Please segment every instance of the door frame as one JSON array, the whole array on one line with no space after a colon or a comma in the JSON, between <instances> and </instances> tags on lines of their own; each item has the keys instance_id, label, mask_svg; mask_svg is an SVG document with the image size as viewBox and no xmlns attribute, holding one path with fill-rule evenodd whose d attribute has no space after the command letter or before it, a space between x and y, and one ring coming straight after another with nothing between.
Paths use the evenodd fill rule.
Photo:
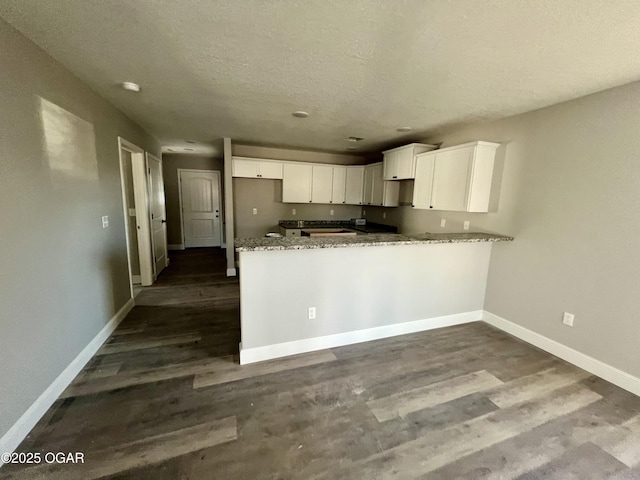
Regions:
<instances>
[{"instance_id":1,"label":"door frame","mask_svg":"<svg viewBox=\"0 0 640 480\"><path fill-rule=\"evenodd\" d=\"M164 192L164 187L163 164L162 159L146 151L145 156L145 165L147 176L150 176L149 158L151 158L158 161L160 166L160 182L162 183ZM166 224L166 201L165 199L164 218L165 232L164 239L165 237L164 246L165 268L169 265ZM153 232L151 231L152 219L152 212L149 204L148 213L148 218L150 230L150 234L151 258L153 258L153 253L155 252L155 248L153 236ZM148 177L147 186L147 197L151 199L151 179ZM155 267L155 262L152 261L152 269L154 282L157 278L158 274ZM166 192L165 197L166 199Z\"/></svg>"},{"instance_id":2,"label":"door frame","mask_svg":"<svg viewBox=\"0 0 640 480\"><path fill-rule=\"evenodd\" d=\"M147 173L145 151L133 143L123 138L118 135L118 154L119 158L121 187L123 202L123 211L125 219L125 231L131 298L134 298L132 271L130 250L131 242L128 229L130 218L128 212L125 185L124 164L121 152L125 150L131 153L131 164L134 192L134 199L136 214L136 221L138 250L140 262L141 284L145 286L153 285L153 272L149 217L150 213L147 184Z\"/></svg>"},{"instance_id":3,"label":"door frame","mask_svg":"<svg viewBox=\"0 0 640 480\"><path fill-rule=\"evenodd\" d=\"M201 169L191 169L177 168L179 203L179 208L181 232L181 240L182 244L186 249L183 208L182 193L182 180L181 176L182 172L188 172L197 173L204 172L216 174L218 191L218 203L220 212L222 213L221 180L221 171L217 170ZM223 238L223 226L224 224L222 214L220 217L220 226L219 230L220 238L220 246L224 245Z\"/></svg>"}]
</instances>

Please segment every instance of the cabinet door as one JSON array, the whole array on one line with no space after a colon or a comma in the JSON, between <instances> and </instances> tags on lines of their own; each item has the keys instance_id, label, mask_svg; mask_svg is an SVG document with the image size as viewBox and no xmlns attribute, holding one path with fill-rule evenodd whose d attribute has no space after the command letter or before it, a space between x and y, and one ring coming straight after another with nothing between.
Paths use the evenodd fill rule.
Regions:
<instances>
[{"instance_id":1,"label":"cabinet door","mask_svg":"<svg viewBox=\"0 0 640 480\"><path fill-rule=\"evenodd\" d=\"M411 179L415 177L415 162L414 147L403 149L397 152L396 160L396 164L395 179Z\"/></svg>"},{"instance_id":2,"label":"cabinet door","mask_svg":"<svg viewBox=\"0 0 640 480\"><path fill-rule=\"evenodd\" d=\"M254 178L258 178L258 161L238 158L232 158L232 176L235 177Z\"/></svg>"},{"instance_id":3,"label":"cabinet door","mask_svg":"<svg viewBox=\"0 0 640 480\"><path fill-rule=\"evenodd\" d=\"M388 207L395 207L399 206L399 190L400 184L396 181L383 181L383 206Z\"/></svg>"},{"instance_id":4,"label":"cabinet door","mask_svg":"<svg viewBox=\"0 0 640 480\"><path fill-rule=\"evenodd\" d=\"M384 166L383 177L386 180L392 180L397 179L397 171L398 151L393 151L384 154L384 158L383 163Z\"/></svg>"},{"instance_id":5,"label":"cabinet door","mask_svg":"<svg viewBox=\"0 0 640 480\"><path fill-rule=\"evenodd\" d=\"M259 178L272 179L283 179L283 163L279 162L261 161L258 165L258 172Z\"/></svg>"},{"instance_id":6,"label":"cabinet door","mask_svg":"<svg viewBox=\"0 0 640 480\"><path fill-rule=\"evenodd\" d=\"M333 167L329 166L314 166L312 168L312 188L311 197L312 203L322 203L326 204L331 203L332 193L332 185Z\"/></svg>"},{"instance_id":7,"label":"cabinet door","mask_svg":"<svg viewBox=\"0 0 640 480\"><path fill-rule=\"evenodd\" d=\"M379 164L371 167L370 166L372 187L371 204L376 205L382 206L384 203L384 191L383 168L383 164Z\"/></svg>"},{"instance_id":8,"label":"cabinet door","mask_svg":"<svg viewBox=\"0 0 640 480\"><path fill-rule=\"evenodd\" d=\"M373 201L373 189L374 173L373 167L369 166L365 167L364 177L363 200L363 204L367 205L371 205Z\"/></svg>"},{"instance_id":9,"label":"cabinet door","mask_svg":"<svg viewBox=\"0 0 640 480\"><path fill-rule=\"evenodd\" d=\"M365 166L354 166L352 167L346 167L346 176L345 199L345 204L362 205L363 203L363 192L364 176Z\"/></svg>"},{"instance_id":10,"label":"cabinet door","mask_svg":"<svg viewBox=\"0 0 640 480\"><path fill-rule=\"evenodd\" d=\"M283 203L307 203L311 202L312 165L298 165L291 163L285 163L283 169Z\"/></svg>"},{"instance_id":11,"label":"cabinet door","mask_svg":"<svg viewBox=\"0 0 640 480\"><path fill-rule=\"evenodd\" d=\"M462 148L447 152L437 153L435 156L435 162L433 178L433 186L431 198L431 205L433 209L455 211L467 211L468 192L474 148Z\"/></svg>"},{"instance_id":12,"label":"cabinet door","mask_svg":"<svg viewBox=\"0 0 640 480\"><path fill-rule=\"evenodd\" d=\"M346 183L346 177L347 167L333 167L332 188L331 203L345 203Z\"/></svg>"},{"instance_id":13,"label":"cabinet door","mask_svg":"<svg viewBox=\"0 0 640 480\"><path fill-rule=\"evenodd\" d=\"M414 208L423 209L427 209L432 208L431 200L433 185L433 178L435 162L435 154L431 154L427 155L418 155L416 158L416 166L412 205Z\"/></svg>"}]
</instances>

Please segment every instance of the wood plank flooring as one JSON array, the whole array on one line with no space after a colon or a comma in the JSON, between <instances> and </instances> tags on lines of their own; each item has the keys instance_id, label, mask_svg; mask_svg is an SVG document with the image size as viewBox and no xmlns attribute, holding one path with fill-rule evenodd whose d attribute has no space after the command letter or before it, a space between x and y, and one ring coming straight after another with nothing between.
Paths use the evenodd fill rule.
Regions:
<instances>
[{"instance_id":1,"label":"wood plank flooring","mask_svg":"<svg viewBox=\"0 0 640 480\"><path fill-rule=\"evenodd\" d=\"M85 464L5 465L0 471L0 479L334 479L640 479L640 398L482 323L451 327L239 367L239 295L237 279L225 277L224 253L217 249L198 249L172 253L171 264L153 287L147 288L138 296L135 308L29 435L18 452L83 452Z\"/></svg>"}]
</instances>

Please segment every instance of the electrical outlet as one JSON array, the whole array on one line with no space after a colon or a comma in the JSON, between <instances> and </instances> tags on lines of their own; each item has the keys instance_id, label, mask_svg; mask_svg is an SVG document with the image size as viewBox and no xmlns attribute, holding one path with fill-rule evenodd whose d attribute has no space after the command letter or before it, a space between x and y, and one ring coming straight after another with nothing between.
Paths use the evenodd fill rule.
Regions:
<instances>
[{"instance_id":1,"label":"electrical outlet","mask_svg":"<svg viewBox=\"0 0 640 480\"><path fill-rule=\"evenodd\" d=\"M575 315L567 312L564 312L563 315L563 324L573 327L574 321Z\"/></svg>"},{"instance_id":2,"label":"electrical outlet","mask_svg":"<svg viewBox=\"0 0 640 480\"><path fill-rule=\"evenodd\" d=\"M363 209L362 212L362 216L365 217L366 215L366 210Z\"/></svg>"},{"instance_id":3,"label":"electrical outlet","mask_svg":"<svg viewBox=\"0 0 640 480\"><path fill-rule=\"evenodd\" d=\"M334 215L334 211L332 208L330 211L330 216L333 216Z\"/></svg>"},{"instance_id":4,"label":"electrical outlet","mask_svg":"<svg viewBox=\"0 0 640 480\"><path fill-rule=\"evenodd\" d=\"M295 208L293 208L292 211L292 215L296 215L296 213L297 213Z\"/></svg>"},{"instance_id":5,"label":"electrical outlet","mask_svg":"<svg viewBox=\"0 0 640 480\"><path fill-rule=\"evenodd\" d=\"M253 208L252 211L253 215L257 215L258 211L257 208Z\"/></svg>"},{"instance_id":6,"label":"electrical outlet","mask_svg":"<svg viewBox=\"0 0 640 480\"><path fill-rule=\"evenodd\" d=\"M128 213L130 217L134 217L136 216L136 212L135 208L129 208L128 211Z\"/></svg>"},{"instance_id":7,"label":"electrical outlet","mask_svg":"<svg viewBox=\"0 0 640 480\"><path fill-rule=\"evenodd\" d=\"M308 312L308 319L315 319L316 317L316 308L314 307L309 307Z\"/></svg>"},{"instance_id":8,"label":"electrical outlet","mask_svg":"<svg viewBox=\"0 0 640 480\"><path fill-rule=\"evenodd\" d=\"M386 219L386 212L383 212L383 219Z\"/></svg>"},{"instance_id":9,"label":"electrical outlet","mask_svg":"<svg viewBox=\"0 0 640 480\"><path fill-rule=\"evenodd\" d=\"M446 225L446 219L442 218L440 222L440 227L445 227Z\"/></svg>"},{"instance_id":10,"label":"electrical outlet","mask_svg":"<svg viewBox=\"0 0 640 480\"><path fill-rule=\"evenodd\" d=\"M464 221L463 225L463 229L465 230L469 230L470 226L470 221Z\"/></svg>"},{"instance_id":11,"label":"electrical outlet","mask_svg":"<svg viewBox=\"0 0 640 480\"><path fill-rule=\"evenodd\" d=\"M102 216L101 221L102 219L102 228L105 229L109 227L109 217L107 216Z\"/></svg>"}]
</instances>

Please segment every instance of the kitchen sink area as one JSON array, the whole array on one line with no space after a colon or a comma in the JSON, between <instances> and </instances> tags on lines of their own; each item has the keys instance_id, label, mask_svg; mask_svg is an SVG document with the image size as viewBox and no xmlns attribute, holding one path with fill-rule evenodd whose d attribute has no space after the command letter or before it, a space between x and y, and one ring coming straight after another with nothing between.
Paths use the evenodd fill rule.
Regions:
<instances>
[{"instance_id":1,"label":"kitchen sink area","mask_svg":"<svg viewBox=\"0 0 640 480\"><path fill-rule=\"evenodd\" d=\"M291 238L309 236L309 237L328 236L348 236L387 233L397 233L397 227L387 225L372 223L366 223L361 219L353 219L351 220L332 221L326 220L281 220L279 223L279 233L284 237Z\"/></svg>"}]
</instances>

